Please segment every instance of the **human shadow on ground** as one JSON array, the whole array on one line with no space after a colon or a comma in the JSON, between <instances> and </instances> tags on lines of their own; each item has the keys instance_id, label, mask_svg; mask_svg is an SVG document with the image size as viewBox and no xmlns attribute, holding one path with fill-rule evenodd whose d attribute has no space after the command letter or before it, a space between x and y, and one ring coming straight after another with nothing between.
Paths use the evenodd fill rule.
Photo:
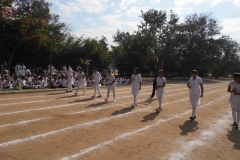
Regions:
<instances>
[{"instance_id":1,"label":"human shadow on ground","mask_svg":"<svg viewBox=\"0 0 240 160\"><path fill-rule=\"evenodd\" d=\"M196 121L186 120L188 121L185 121L183 125L179 125L179 128L183 131L179 134L182 135L187 135L188 133L197 131L199 128L198 126L197 128L198 122Z\"/></svg>"},{"instance_id":2,"label":"human shadow on ground","mask_svg":"<svg viewBox=\"0 0 240 160\"><path fill-rule=\"evenodd\" d=\"M106 104L106 102L104 100L103 102L99 102L97 103L91 104L85 107L86 108L95 107L100 106Z\"/></svg>"},{"instance_id":3,"label":"human shadow on ground","mask_svg":"<svg viewBox=\"0 0 240 160\"><path fill-rule=\"evenodd\" d=\"M70 96L59 97L59 99L69 98L76 97L76 95L68 95Z\"/></svg>"},{"instance_id":4,"label":"human shadow on ground","mask_svg":"<svg viewBox=\"0 0 240 160\"><path fill-rule=\"evenodd\" d=\"M78 103L90 101L94 99L94 98L91 97L89 98L78 100L76 100L72 102L68 102L71 103ZM76 96L75 95L75 97L76 97Z\"/></svg>"},{"instance_id":5,"label":"human shadow on ground","mask_svg":"<svg viewBox=\"0 0 240 160\"><path fill-rule=\"evenodd\" d=\"M228 140L233 141L231 142L235 143L233 146L235 149L240 150L240 132L237 128L236 130L234 126L231 130L232 131L228 131L227 137L228 135Z\"/></svg>"},{"instance_id":6,"label":"human shadow on ground","mask_svg":"<svg viewBox=\"0 0 240 160\"><path fill-rule=\"evenodd\" d=\"M151 103L156 100L158 100L156 98L152 99L153 98L148 98L147 100L140 102L140 104L144 104L147 105Z\"/></svg>"},{"instance_id":7,"label":"human shadow on ground","mask_svg":"<svg viewBox=\"0 0 240 160\"><path fill-rule=\"evenodd\" d=\"M124 114L128 112L131 112L133 109L133 107L128 107L126 108L122 108L124 109L114 111L111 115L115 115Z\"/></svg>"},{"instance_id":8,"label":"human shadow on ground","mask_svg":"<svg viewBox=\"0 0 240 160\"><path fill-rule=\"evenodd\" d=\"M55 95L66 94L66 92L59 92L57 93L53 93L47 94L44 96L51 95Z\"/></svg>"},{"instance_id":9,"label":"human shadow on ground","mask_svg":"<svg viewBox=\"0 0 240 160\"><path fill-rule=\"evenodd\" d=\"M154 112L152 113L151 113L147 115L146 115L142 118L144 119L140 121L142 122L145 122L150 121L155 119L159 114L158 112Z\"/></svg>"}]
</instances>

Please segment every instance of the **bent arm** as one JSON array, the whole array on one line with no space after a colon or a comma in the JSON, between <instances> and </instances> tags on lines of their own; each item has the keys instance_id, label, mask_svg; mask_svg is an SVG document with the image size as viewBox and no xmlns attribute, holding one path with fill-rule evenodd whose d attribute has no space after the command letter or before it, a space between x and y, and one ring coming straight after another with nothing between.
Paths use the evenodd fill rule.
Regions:
<instances>
[{"instance_id":1,"label":"bent arm","mask_svg":"<svg viewBox=\"0 0 240 160\"><path fill-rule=\"evenodd\" d=\"M200 85L201 91L201 97L203 97L203 92L204 88L203 90L203 84L202 83L198 84Z\"/></svg>"}]
</instances>

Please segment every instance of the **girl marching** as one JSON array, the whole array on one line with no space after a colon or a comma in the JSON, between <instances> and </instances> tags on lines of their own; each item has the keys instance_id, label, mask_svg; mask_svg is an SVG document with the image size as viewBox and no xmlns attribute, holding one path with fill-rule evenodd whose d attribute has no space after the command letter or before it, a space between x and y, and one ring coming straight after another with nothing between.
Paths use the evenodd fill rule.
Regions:
<instances>
[{"instance_id":1,"label":"girl marching","mask_svg":"<svg viewBox=\"0 0 240 160\"><path fill-rule=\"evenodd\" d=\"M74 71L70 68L72 67L68 66L66 71L66 75L68 79L67 80L68 90L65 92L72 92L72 87L73 77Z\"/></svg>"},{"instance_id":2,"label":"girl marching","mask_svg":"<svg viewBox=\"0 0 240 160\"><path fill-rule=\"evenodd\" d=\"M239 128L238 124L240 120L240 74L238 73L234 73L233 77L233 81L230 82L228 86L228 92L230 92L231 93L229 101L229 105L232 109L232 115L234 123L230 126L234 126L237 130Z\"/></svg>"},{"instance_id":3,"label":"girl marching","mask_svg":"<svg viewBox=\"0 0 240 160\"><path fill-rule=\"evenodd\" d=\"M113 100L115 103L115 91L116 87L115 78L113 74L112 74L110 69L108 69L108 74L106 78L106 82L108 83L107 91L108 89L107 94L107 99L106 97L105 101L108 102L109 96L110 91L113 91Z\"/></svg>"},{"instance_id":4,"label":"girl marching","mask_svg":"<svg viewBox=\"0 0 240 160\"><path fill-rule=\"evenodd\" d=\"M134 97L134 102L132 106L134 109L137 105L137 96L140 92L141 89L142 79L141 75L139 73L139 69L136 67L134 67L133 72L131 79L132 85L131 84L132 88L132 94Z\"/></svg>"},{"instance_id":5,"label":"girl marching","mask_svg":"<svg viewBox=\"0 0 240 160\"><path fill-rule=\"evenodd\" d=\"M193 70L192 72L192 76L189 80L187 84L187 86L189 89L189 96L190 102L192 106L192 116L188 118L191 120L192 120L196 119L196 115L197 105L200 104L200 97L203 97L203 83L201 78L199 77L198 76L198 72L197 70ZM201 87L199 89L199 85ZM201 91L200 93L200 89L201 88Z\"/></svg>"},{"instance_id":6,"label":"girl marching","mask_svg":"<svg viewBox=\"0 0 240 160\"><path fill-rule=\"evenodd\" d=\"M77 68L78 72L77 74L78 84L76 93L73 94L78 95L79 88L83 88L84 92L83 95L85 95L86 89L85 90L86 85L86 81L84 72L82 72L82 68L80 67Z\"/></svg>"},{"instance_id":7,"label":"girl marching","mask_svg":"<svg viewBox=\"0 0 240 160\"><path fill-rule=\"evenodd\" d=\"M92 98L95 98L96 94L96 92L97 90L99 94L98 98L99 97L103 96L101 94L100 88L102 80L102 77L100 73L98 72L96 67L93 67L92 71L93 71L92 77L94 81L94 96L93 94Z\"/></svg>"},{"instance_id":8,"label":"girl marching","mask_svg":"<svg viewBox=\"0 0 240 160\"><path fill-rule=\"evenodd\" d=\"M156 88L157 92L156 96L158 97L159 105L159 107L155 110L159 113L161 110L162 112L162 101L164 94L164 89L166 81L166 79L165 79L163 70L160 70L158 71L159 77L157 77L156 82Z\"/></svg>"}]
</instances>

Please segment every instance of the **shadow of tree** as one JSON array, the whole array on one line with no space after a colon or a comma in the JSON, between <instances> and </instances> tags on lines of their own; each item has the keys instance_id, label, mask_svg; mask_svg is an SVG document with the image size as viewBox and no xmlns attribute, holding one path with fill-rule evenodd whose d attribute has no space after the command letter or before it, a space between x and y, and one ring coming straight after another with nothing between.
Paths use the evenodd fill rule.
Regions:
<instances>
[{"instance_id":1,"label":"shadow of tree","mask_svg":"<svg viewBox=\"0 0 240 160\"><path fill-rule=\"evenodd\" d=\"M238 150L240 150L240 131L236 129L233 127L231 131L228 131L227 137L228 135L228 140L233 141L231 142L235 143L233 147Z\"/></svg>"},{"instance_id":2,"label":"shadow of tree","mask_svg":"<svg viewBox=\"0 0 240 160\"><path fill-rule=\"evenodd\" d=\"M196 126L199 124L197 123L199 122L195 121L187 120L189 121L185 121L183 125L179 125L179 128L183 131L179 134L182 135L186 135L190 132L194 132L198 130L200 128Z\"/></svg>"}]
</instances>

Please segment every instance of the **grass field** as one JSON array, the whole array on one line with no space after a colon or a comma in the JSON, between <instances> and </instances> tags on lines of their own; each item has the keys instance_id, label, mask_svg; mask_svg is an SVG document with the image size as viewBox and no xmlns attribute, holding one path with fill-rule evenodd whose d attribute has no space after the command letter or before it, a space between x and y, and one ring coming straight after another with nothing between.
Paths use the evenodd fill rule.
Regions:
<instances>
[{"instance_id":1,"label":"grass field","mask_svg":"<svg viewBox=\"0 0 240 160\"><path fill-rule=\"evenodd\" d=\"M198 107L196 121L189 121L188 118L191 114L191 108L188 97L188 90L185 83L182 81L171 80L171 83L167 83L163 100L163 111L159 114L154 111L158 105L157 99L149 99L151 92L152 86L149 84L142 87L141 93L138 97L138 106L134 109L130 107L133 101L130 86L118 87L116 93L117 97L114 103L111 98L109 103L105 103L104 99L106 95L106 88L102 88L103 98L90 99L93 94L93 88L88 88L86 96L75 96L71 93L67 93L63 91L28 93L0 95L0 160L53 160L57 159L106 160L169 160L182 159L193 160L213 160L217 159L228 160L235 160L240 159L240 131L229 126L232 122L231 114L231 110L228 106L229 93L227 91L228 80L204 80L204 96L201 100L201 104Z\"/></svg>"}]
</instances>

